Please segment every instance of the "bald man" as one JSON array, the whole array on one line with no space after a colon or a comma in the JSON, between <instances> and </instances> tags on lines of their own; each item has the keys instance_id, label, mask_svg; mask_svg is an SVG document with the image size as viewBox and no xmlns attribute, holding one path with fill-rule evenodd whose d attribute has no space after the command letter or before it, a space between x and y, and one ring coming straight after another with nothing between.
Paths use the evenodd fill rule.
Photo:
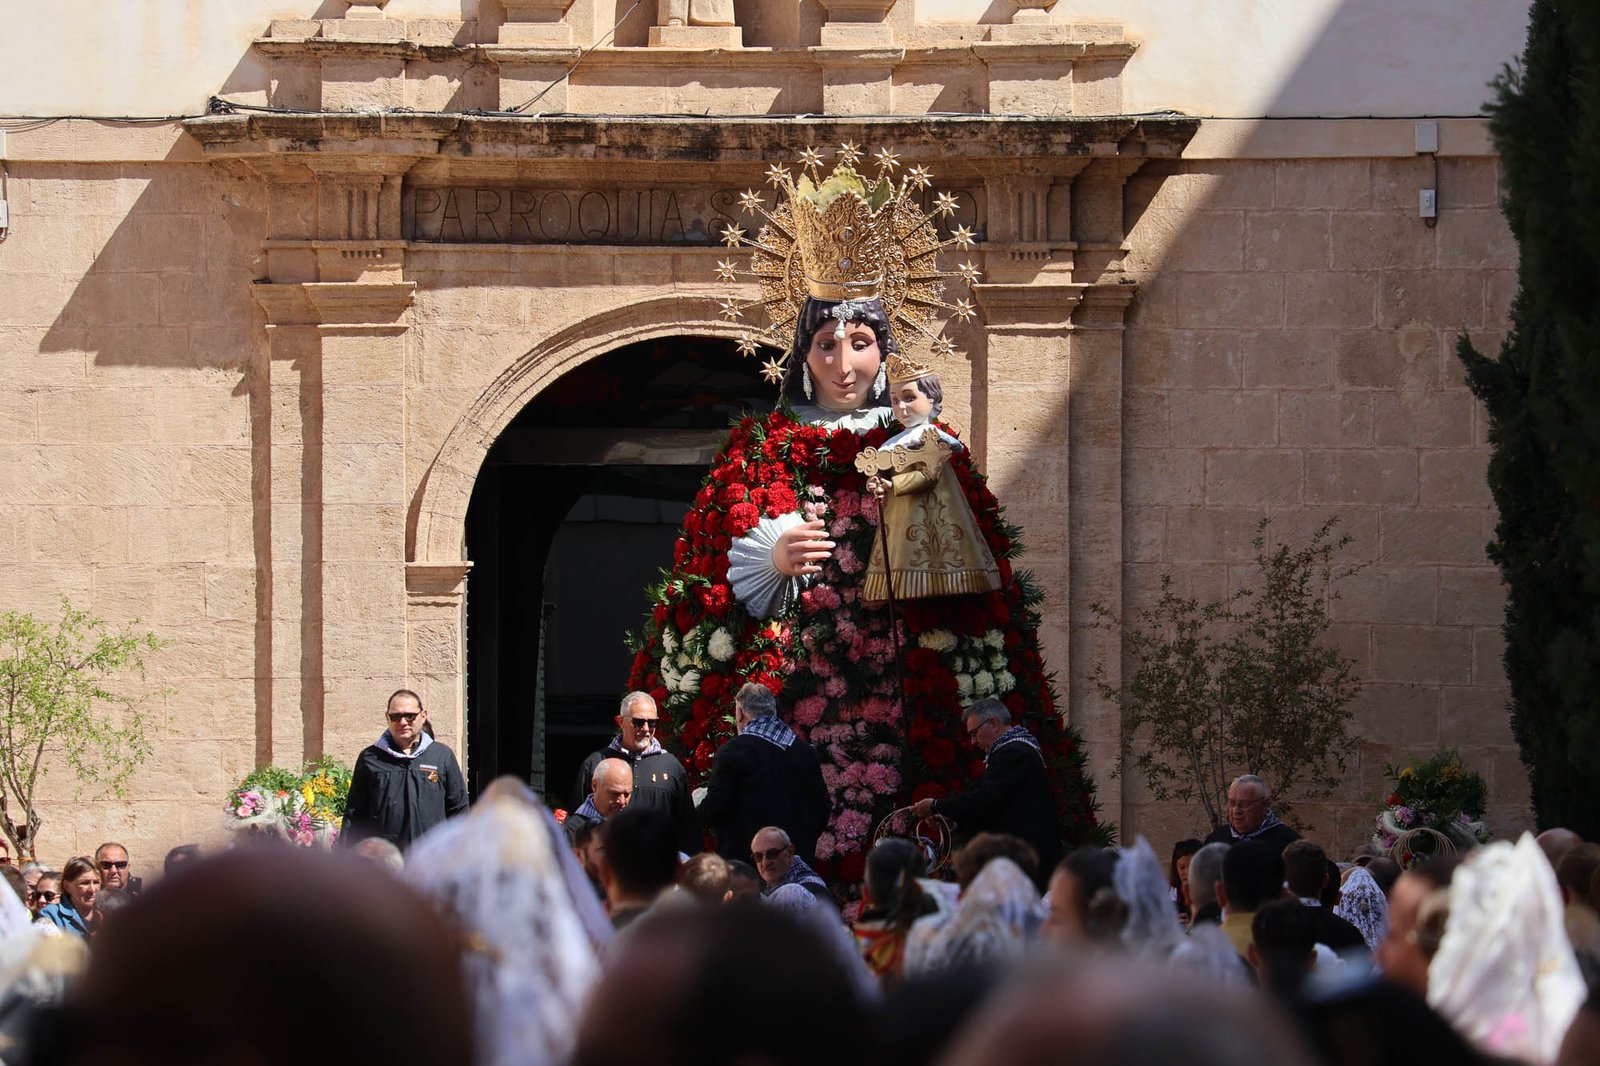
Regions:
<instances>
[{"instance_id":1,"label":"bald man","mask_svg":"<svg viewBox=\"0 0 1600 1066\"><path fill-rule=\"evenodd\" d=\"M567 815L564 825L570 838L575 844L578 831L584 824L597 826L629 805L634 787L634 769L626 760L619 758L606 758L597 763L591 775L591 791L578 808Z\"/></svg>"}]
</instances>

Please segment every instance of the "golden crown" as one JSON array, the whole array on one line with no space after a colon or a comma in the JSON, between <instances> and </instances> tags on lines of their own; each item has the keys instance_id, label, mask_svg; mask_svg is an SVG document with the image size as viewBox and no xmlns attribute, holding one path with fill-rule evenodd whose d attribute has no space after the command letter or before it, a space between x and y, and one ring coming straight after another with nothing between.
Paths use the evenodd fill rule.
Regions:
<instances>
[{"instance_id":1,"label":"golden crown","mask_svg":"<svg viewBox=\"0 0 1600 1066\"><path fill-rule=\"evenodd\" d=\"M718 277L727 282L742 274L756 278L769 325L762 331L748 330L738 343L741 353L755 357L761 344L781 349L782 354L764 359L763 374L770 382L782 381L796 324L807 297L834 301L880 299L905 353L924 342L933 356L948 357L958 354L952 342L932 326L941 311L966 323L976 312L967 298L949 304L943 298L946 279L958 277L969 287L982 274L970 260L953 272L939 269L938 254L949 247L970 248L976 241L972 229L958 225L942 240L933 220L954 214L956 199L948 193L937 194L931 214L918 201L933 182L925 166L911 167L897 180L898 156L886 147L873 154L878 177L869 179L854 169L864 153L848 142L835 153L841 160L824 180L819 177L825 155L811 147L800 156L802 175L797 184L787 167L769 166L767 181L781 192L778 205L769 211L761 193L748 189L738 201L742 209L766 219L752 242L740 226L726 227L722 240L730 247L752 246L751 270L741 273L730 259L718 263ZM932 372L930 367L906 355L891 358L888 373L895 378L897 364L908 373L899 380ZM740 322L751 307L730 296L721 302L723 318Z\"/></svg>"}]
</instances>

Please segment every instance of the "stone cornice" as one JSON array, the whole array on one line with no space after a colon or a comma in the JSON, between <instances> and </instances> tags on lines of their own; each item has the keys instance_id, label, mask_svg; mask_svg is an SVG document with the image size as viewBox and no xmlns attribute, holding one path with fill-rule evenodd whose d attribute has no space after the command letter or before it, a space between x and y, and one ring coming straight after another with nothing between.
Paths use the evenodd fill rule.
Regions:
<instances>
[{"instance_id":1,"label":"stone cornice","mask_svg":"<svg viewBox=\"0 0 1600 1066\"><path fill-rule=\"evenodd\" d=\"M461 587L473 565L471 561L437 562L412 561L405 564L407 594L414 600L460 596Z\"/></svg>"},{"instance_id":2,"label":"stone cornice","mask_svg":"<svg viewBox=\"0 0 1600 1066\"><path fill-rule=\"evenodd\" d=\"M973 287L973 293L983 313L985 325L991 330L1014 332L1058 331L1066 326L1088 286L1082 284L1064 283L1002 284L981 282Z\"/></svg>"},{"instance_id":3,"label":"stone cornice","mask_svg":"<svg viewBox=\"0 0 1600 1066\"><path fill-rule=\"evenodd\" d=\"M1014 159L1120 155L1142 158L1176 158L1199 127L1199 119L1177 116L1050 117L1015 116L890 116L876 117L718 116L546 116L541 118L447 113L320 113L273 113L206 116L185 121L184 129L202 145L207 158L303 156L323 152L421 157L441 155L514 157L519 160L572 160L633 165L646 161L754 162L777 155L791 155L811 145L842 143L894 144L906 158Z\"/></svg>"},{"instance_id":4,"label":"stone cornice","mask_svg":"<svg viewBox=\"0 0 1600 1066\"><path fill-rule=\"evenodd\" d=\"M252 295L266 313L269 327L293 326L317 328L333 332L386 332L406 329L402 318L411 305L417 285L413 282L370 283L328 282L299 282L295 283L258 283L251 287Z\"/></svg>"}]
</instances>

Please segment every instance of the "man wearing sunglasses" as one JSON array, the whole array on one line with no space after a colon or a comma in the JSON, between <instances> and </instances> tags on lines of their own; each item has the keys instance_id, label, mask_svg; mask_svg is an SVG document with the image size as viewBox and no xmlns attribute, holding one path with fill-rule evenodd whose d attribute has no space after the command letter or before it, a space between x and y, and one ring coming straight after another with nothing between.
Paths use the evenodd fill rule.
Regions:
<instances>
[{"instance_id":1,"label":"man wearing sunglasses","mask_svg":"<svg viewBox=\"0 0 1600 1066\"><path fill-rule=\"evenodd\" d=\"M444 819L465 811L469 805L463 775L451 749L428 734L425 728L428 717L418 694L401 688L389 698L386 709L387 730L357 758L346 803L346 810L339 843L348 847L370 837L382 837L402 849Z\"/></svg>"},{"instance_id":2,"label":"man wearing sunglasses","mask_svg":"<svg viewBox=\"0 0 1600 1066\"><path fill-rule=\"evenodd\" d=\"M133 875L130 869L129 853L124 845L116 842L105 842L95 852L95 865L101 876L103 890L119 890L131 895L138 895L142 889L142 878Z\"/></svg>"},{"instance_id":3,"label":"man wearing sunglasses","mask_svg":"<svg viewBox=\"0 0 1600 1066\"><path fill-rule=\"evenodd\" d=\"M621 759L633 768L631 807L663 811L671 821L679 849L687 856L701 851L700 831L684 768L678 759L662 747L660 713L654 699L646 692L634 691L623 697L618 715L614 719L619 731L604 747L590 754L581 766L570 794L569 810L576 811L590 793L596 768L606 759Z\"/></svg>"}]
</instances>

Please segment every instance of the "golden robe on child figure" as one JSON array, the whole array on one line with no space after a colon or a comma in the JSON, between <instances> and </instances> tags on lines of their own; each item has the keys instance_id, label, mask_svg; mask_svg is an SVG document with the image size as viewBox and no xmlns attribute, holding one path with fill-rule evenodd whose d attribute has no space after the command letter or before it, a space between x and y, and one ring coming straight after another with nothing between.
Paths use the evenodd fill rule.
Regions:
<instances>
[{"instance_id":1,"label":"golden robe on child figure","mask_svg":"<svg viewBox=\"0 0 1600 1066\"><path fill-rule=\"evenodd\" d=\"M992 552L978 527L959 482L946 460L965 445L931 423L943 398L938 375L897 355L889 359L890 406L904 429L880 446L857 456L856 467L869 475L868 486L880 500L881 520L866 573L862 596L870 602L884 601L891 589L895 600L990 592L1001 588L1000 574Z\"/></svg>"}]
</instances>

